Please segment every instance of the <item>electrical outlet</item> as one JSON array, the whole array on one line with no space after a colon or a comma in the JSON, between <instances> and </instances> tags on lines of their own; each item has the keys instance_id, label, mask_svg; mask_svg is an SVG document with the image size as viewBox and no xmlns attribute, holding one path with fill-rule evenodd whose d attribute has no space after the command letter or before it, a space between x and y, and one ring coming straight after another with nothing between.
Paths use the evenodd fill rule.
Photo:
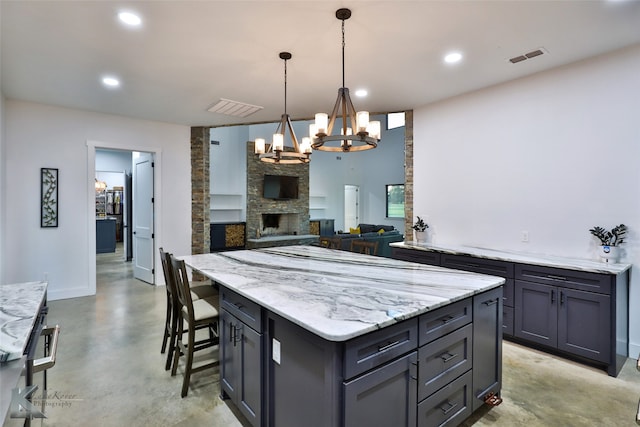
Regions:
<instances>
[{"instance_id":1,"label":"electrical outlet","mask_svg":"<svg viewBox=\"0 0 640 427\"><path fill-rule=\"evenodd\" d=\"M273 337L272 344L272 359L278 364L280 364L281 354L281 349L280 342L274 338Z\"/></svg>"},{"instance_id":2,"label":"electrical outlet","mask_svg":"<svg viewBox=\"0 0 640 427\"><path fill-rule=\"evenodd\" d=\"M527 243L529 242L529 232L527 231L522 231L521 237L521 241Z\"/></svg>"}]
</instances>

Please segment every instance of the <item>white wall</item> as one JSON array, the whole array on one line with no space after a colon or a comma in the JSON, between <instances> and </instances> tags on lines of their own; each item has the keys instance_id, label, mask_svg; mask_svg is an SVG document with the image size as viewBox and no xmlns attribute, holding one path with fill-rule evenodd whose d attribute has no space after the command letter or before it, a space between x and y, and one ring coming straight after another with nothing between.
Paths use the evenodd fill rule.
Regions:
<instances>
[{"instance_id":1,"label":"white wall","mask_svg":"<svg viewBox=\"0 0 640 427\"><path fill-rule=\"evenodd\" d=\"M95 292L95 255L95 225L92 221L95 214L95 201L91 199L89 190L94 182L93 166L88 159L93 147L105 147L159 152L161 169L156 172L156 247L162 246L176 254L190 254L191 247L190 127L120 117L12 100L5 102L5 157L1 165L6 172L6 203L4 209L7 225L3 240L5 248L11 248L5 252L6 281L10 283L44 279L45 272L49 281L49 299L56 299L87 295ZM40 189L39 176L41 167L59 168L59 227L40 229Z\"/></svg>"},{"instance_id":2,"label":"white wall","mask_svg":"<svg viewBox=\"0 0 640 427\"><path fill-rule=\"evenodd\" d=\"M640 127L637 122L640 109L640 46L553 70L414 110L414 212L427 220L435 233L433 242L466 245L595 259L596 241L587 230L597 225L609 228L622 222L631 229L623 261L634 264L631 274L630 307L630 339L633 358L640 352L640 169ZM522 231L529 231L529 243L520 242Z\"/></svg>"}]
</instances>

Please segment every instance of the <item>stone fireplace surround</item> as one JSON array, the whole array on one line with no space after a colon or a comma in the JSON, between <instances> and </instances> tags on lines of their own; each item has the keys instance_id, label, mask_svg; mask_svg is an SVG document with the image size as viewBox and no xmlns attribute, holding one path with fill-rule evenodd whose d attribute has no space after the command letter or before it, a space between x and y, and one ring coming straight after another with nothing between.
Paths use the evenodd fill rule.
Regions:
<instances>
[{"instance_id":1,"label":"stone fireplace surround","mask_svg":"<svg viewBox=\"0 0 640 427\"><path fill-rule=\"evenodd\" d=\"M247 248L251 248L276 245L278 241L282 244L305 243L309 238L309 164L282 165L262 162L254 155L254 141L247 141L247 210L246 216ZM267 199L263 197L264 174L275 175L298 176L298 199L283 200Z\"/></svg>"}]
</instances>

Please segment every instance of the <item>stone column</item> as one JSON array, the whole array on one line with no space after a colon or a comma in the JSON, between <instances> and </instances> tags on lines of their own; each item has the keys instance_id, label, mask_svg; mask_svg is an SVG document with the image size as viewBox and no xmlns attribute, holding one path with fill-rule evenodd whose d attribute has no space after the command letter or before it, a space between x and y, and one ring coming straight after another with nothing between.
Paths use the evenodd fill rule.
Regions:
<instances>
[{"instance_id":1,"label":"stone column","mask_svg":"<svg viewBox=\"0 0 640 427\"><path fill-rule=\"evenodd\" d=\"M413 110L405 111L405 238L408 240L413 240L413 233L412 226L414 221L413 206L414 182L413 144Z\"/></svg>"},{"instance_id":2,"label":"stone column","mask_svg":"<svg viewBox=\"0 0 640 427\"><path fill-rule=\"evenodd\" d=\"M192 254L210 253L210 144L209 127L191 127L191 163L192 219ZM197 280L195 276L193 280Z\"/></svg>"}]
</instances>

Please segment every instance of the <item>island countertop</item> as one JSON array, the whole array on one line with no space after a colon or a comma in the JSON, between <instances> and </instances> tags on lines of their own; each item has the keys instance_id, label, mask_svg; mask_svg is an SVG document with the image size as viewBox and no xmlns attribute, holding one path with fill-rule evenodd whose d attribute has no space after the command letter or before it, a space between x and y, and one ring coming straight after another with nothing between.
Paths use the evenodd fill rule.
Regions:
<instances>
[{"instance_id":1,"label":"island countertop","mask_svg":"<svg viewBox=\"0 0 640 427\"><path fill-rule=\"evenodd\" d=\"M271 311L323 338L332 341L344 341L390 325L499 286L506 282L503 278L472 273L331 249L303 245L233 251L177 257L184 260L186 265Z\"/></svg>"},{"instance_id":2,"label":"island countertop","mask_svg":"<svg viewBox=\"0 0 640 427\"><path fill-rule=\"evenodd\" d=\"M29 282L23 283L0 285L0 361L8 361L22 357L28 341L30 334L45 298L47 287L47 282Z\"/></svg>"},{"instance_id":3,"label":"island countertop","mask_svg":"<svg viewBox=\"0 0 640 427\"><path fill-rule=\"evenodd\" d=\"M457 255L467 255L482 258L535 265L606 274L620 274L630 269L631 264L621 263L608 263L591 260L540 254L521 252L497 250L470 246L458 245L434 245L426 243L419 243L411 241L390 243L391 247L440 252Z\"/></svg>"}]
</instances>

